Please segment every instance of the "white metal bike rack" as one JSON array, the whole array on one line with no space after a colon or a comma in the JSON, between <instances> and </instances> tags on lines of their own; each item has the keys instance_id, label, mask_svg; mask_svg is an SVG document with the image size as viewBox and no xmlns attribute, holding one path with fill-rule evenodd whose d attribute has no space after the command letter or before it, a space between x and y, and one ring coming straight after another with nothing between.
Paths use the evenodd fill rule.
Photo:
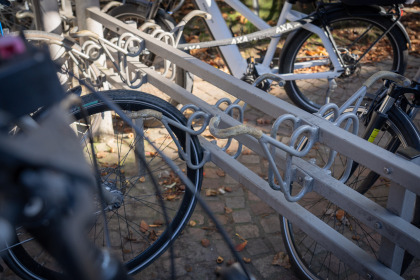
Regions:
<instances>
[{"instance_id":1,"label":"white metal bike rack","mask_svg":"<svg viewBox=\"0 0 420 280\"><path fill-rule=\"evenodd\" d=\"M273 158L279 169L295 168L294 178L310 178L311 190L323 196L379 233L387 239L381 257L388 256L384 265L296 203L289 202L281 192L272 189L267 182L215 145L201 137L201 144L211 155L211 161L221 168L278 212L294 223L356 271L370 279L402 279L397 272L404 250L420 259L420 230L405 220L405 207L411 203L413 194L420 195L420 169L418 160L406 160L360 138L349 132L345 131L320 117L306 112L212 67L201 61L150 36L99 11L97 1L76 0L76 6L85 8L86 20L90 22L95 21L112 31L121 35L127 32L143 40L144 47L188 71L262 111L276 118L285 114L291 114L302 124L316 129L317 141L369 168L401 186L394 188L395 193L402 193L407 199L398 201L407 204L395 206L396 201L390 201L388 206L398 210L391 212L377 205L367 198L330 176L327 171L296 156L291 155L289 150L276 149ZM145 75L143 79L183 104L193 104L210 116L220 116L220 127L232 127L242 124L214 106L208 104L167 79L152 69L138 62L128 62L128 67ZM264 156L264 150L255 137L248 134L241 134L234 138L258 154ZM393 252L391 260L389 252Z\"/></svg>"}]
</instances>

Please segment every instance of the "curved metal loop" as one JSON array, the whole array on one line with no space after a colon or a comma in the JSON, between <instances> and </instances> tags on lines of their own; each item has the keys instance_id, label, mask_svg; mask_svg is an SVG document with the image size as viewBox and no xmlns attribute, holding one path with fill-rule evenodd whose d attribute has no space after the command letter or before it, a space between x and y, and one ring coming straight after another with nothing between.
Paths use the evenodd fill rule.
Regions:
<instances>
[{"instance_id":1,"label":"curved metal loop","mask_svg":"<svg viewBox=\"0 0 420 280\"><path fill-rule=\"evenodd\" d=\"M183 113L188 109L195 111L201 111L201 109L197 106L193 104L186 104L188 105L184 105L180 110L181 113Z\"/></svg>"},{"instance_id":2,"label":"curved metal loop","mask_svg":"<svg viewBox=\"0 0 420 280\"><path fill-rule=\"evenodd\" d=\"M103 53L103 49L101 45L91 40L87 40L82 46L82 49L85 54L88 55L90 60L94 61L100 58L100 57Z\"/></svg>"},{"instance_id":3,"label":"curved metal loop","mask_svg":"<svg viewBox=\"0 0 420 280\"><path fill-rule=\"evenodd\" d=\"M204 12L200 10L193 10L185 16L184 17L171 32L172 34L176 34L176 41L175 39L176 46L178 45L181 38L186 24L195 17L201 17L205 19L206 20L208 20L212 18L211 14Z\"/></svg>"},{"instance_id":4,"label":"curved metal loop","mask_svg":"<svg viewBox=\"0 0 420 280\"><path fill-rule=\"evenodd\" d=\"M230 99L225 97L226 98L222 98L218 100L215 104L215 107L220 109L221 104L226 103L228 106L232 104L231 100Z\"/></svg>"},{"instance_id":5,"label":"curved metal loop","mask_svg":"<svg viewBox=\"0 0 420 280\"><path fill-rule=\"evenodd\" d=\"M196 111L188 118L187 127L187 128L192 127L194 121L201 119L203 120L203 123L199 129L197 130L188 129L188 131L187 132L192 135L199 135L205 131L210 121L210 115L202 111Z\"/></svg>"},{"instance_id":6,"label":"curved metal loop","mask_svg":"<svg viewBox=\"0 0 420 280\"><path fill-rule=\"evenodd\" d=\"M322 118L326 118L327 116L326 117L327 112L332 112L332 117L328 116L329 118L327 119L333 122L338 118L339 114L339 108L337 104L333 103L327 103L320 108L318 112L317 112L313 114Z\"/></svg>"}]
</instances>

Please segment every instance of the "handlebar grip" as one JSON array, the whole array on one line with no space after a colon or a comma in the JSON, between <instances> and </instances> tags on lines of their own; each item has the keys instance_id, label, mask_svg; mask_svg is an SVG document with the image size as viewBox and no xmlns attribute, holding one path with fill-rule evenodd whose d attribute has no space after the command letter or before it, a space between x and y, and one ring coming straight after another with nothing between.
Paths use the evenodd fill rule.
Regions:
<instances>
[{"instance_id":1,"label":"handlebar grip","mask_svg":"<svg viewBox=\"0 0 420 280\"><path fill-rule=\"evenodd\" d=\"M210 120L209 127L210 131L215 137L223 139L233 137L242 134L248 134L258 139L260 139L263 135L262 131L256 129L245 125L244 124L231 127L223 129L219 129L218 126L220 122L220 116L215 116Z\"/></svg>"}]
</instances>

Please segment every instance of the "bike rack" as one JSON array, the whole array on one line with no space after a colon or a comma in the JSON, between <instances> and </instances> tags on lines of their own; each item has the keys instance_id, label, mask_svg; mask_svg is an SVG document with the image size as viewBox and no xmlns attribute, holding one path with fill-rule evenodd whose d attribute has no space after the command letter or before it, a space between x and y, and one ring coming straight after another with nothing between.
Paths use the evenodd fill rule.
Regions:
<instances>
[{"instance_id":1,"label":"bike rack","mask_svg":"<svg viewBox=\"0 0 420 280\"><path fill-rule=\"evenodd\" d=\"M114 32L120 34L129 33L140 38L142 46L212 84L271 116L279 119L278 123L287 120L294 123L294 132L304 130L310 133L310 142L319 142L347 157L360 163L402 187L392 188L395 193L406 193L407 200L402 200L404 205L395 206L396 201L390 201L388 207L394 209L392 213L330 176L329 170L321 168L301 158L301 154L294 149L294 135L289 146L281 147L274 142L272 137L253 131L239 129L239 133L234 136L236 140L261 156L272 157L269 164L275 167L271 176L277 177L277 184L270 184L217 146L200 137L200 142L210 156L210 160L232 177L293 223L297 224L304 231L360 274L370 279L402 279L397 272L402 259L401 252L405 250L420 259L420 230L405 220L405 208L412 199L408 193L420 195L420 163L417 159L409 161L376 146L335 125L319 116L308 113L212 67L201 61L150 36L99 11L94 1L75 0L77 6L84 7L87 21L95 21ZM374 258L296 203L289 202L299 200L305 193L301 194L296 197L287 197L276 189L284 190L291 181L299 181L306 186L307 191L314 191L323 196L386 238L384 249L380 254L380 260L389 259L388 252L393 251L393 258L381 264ZM131 71L140 71L142 82L150 83L182 104L190 104L209 118L218 116L212 122L216 122L215 128L228 128L242 126L241 122L233 118L215 106L208 104L140 62L126 61L125 66ZM118 87L123 87L118 79L108 78L109 83L116 83ZM284 179L277 173L277 168L286 172ZM222 136L232 137L232 135L223 135L223 131L215 131ZM267 146L261 145L261 139L265 139Z\"/></svg>"}]
</instances>

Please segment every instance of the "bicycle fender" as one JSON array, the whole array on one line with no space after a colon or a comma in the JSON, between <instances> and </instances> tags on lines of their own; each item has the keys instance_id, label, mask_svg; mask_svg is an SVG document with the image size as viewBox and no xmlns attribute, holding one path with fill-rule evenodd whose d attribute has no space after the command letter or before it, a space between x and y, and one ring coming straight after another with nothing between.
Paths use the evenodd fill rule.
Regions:
<instances>
[{"instance_id":1,"label":"bicycle fender","mask_svg":"<svg viewBox=\"0 0 420 280\"><path fill-rule=\"evenodd\" d=\"M349 15L355 16L359 15L363 15L370 14L380 16L386 13L385 9L382 7L373 5L365 6L360 6L338 5L332 5L331 7L327 8L327 13L331 13L344 11L345 12ZM402 34L403 34L406 41L407 48L410 49L411 47L411 42L408 34L402 23L399 20L396 24L396 29L397 27Z\"/></svg>"}]
</instances>

